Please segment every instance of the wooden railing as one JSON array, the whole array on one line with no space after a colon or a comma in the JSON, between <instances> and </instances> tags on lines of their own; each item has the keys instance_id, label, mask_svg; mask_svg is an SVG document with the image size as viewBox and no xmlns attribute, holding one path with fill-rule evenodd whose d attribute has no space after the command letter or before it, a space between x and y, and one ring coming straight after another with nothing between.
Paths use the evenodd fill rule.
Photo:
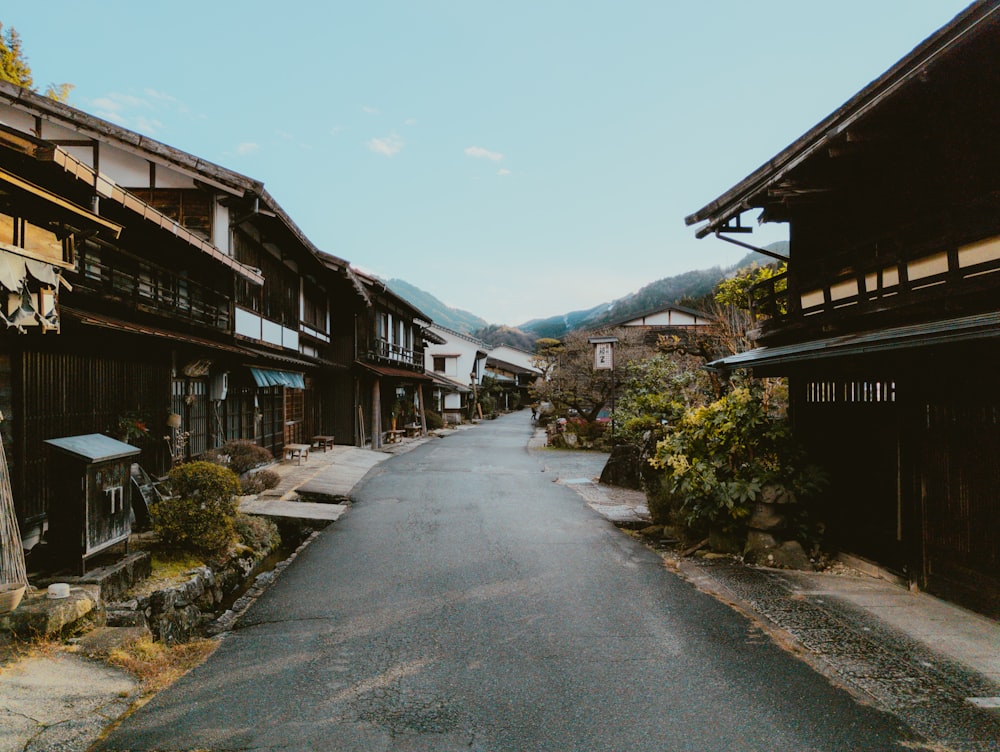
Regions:
<instances>
[{"instance_id":1,"label":"wooden railing","mask_svg":"<svg viewBox=\"0 0 1000 752\"><path fill-rule=\"evenodd\" d=\"M370 361L377 362L384 362L407 367L417 370L422 371L424 367L424 358L423 353L390 342L382 338L377 338L372 341L367 354Z\"/></svg>"},{"instance_id":2,"label":"wooden railing","mask_svg":"<svg viewBox=\"0 0 1000 752\"><path fill-rule=\"evenodd\" d=\"M75 290L92 293L107 299L117 300L134 308L184 320L225 332L232 331L232 319L230 299L210 288L167 269L128 255L86 248L78 252L73 283Z\"/></svg>"},{"instance_id":3,"label":"wooden railing","mask_svg":"<svg viewBox=\"0 0 1000 752\"><path fill-rule=\"evenodd\" d=\"M790 277L787 272L765 280L750 289L750 303L755 319L764 321L765 328L772 329L813 316L839 316L861 315L873 309L902 308L937 294L958 294L1000 285L1000 279L991 275L1000 270L1000 236L915 258L882 258L844 270L813 286Z\"/></svg>"}]
</instances>

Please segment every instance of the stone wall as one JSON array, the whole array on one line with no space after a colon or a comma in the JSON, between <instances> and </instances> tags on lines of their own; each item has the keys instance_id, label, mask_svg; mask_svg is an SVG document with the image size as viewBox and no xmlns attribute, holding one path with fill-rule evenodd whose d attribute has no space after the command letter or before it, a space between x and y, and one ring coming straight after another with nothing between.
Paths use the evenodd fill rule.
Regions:
<instances>
[{"instance_id":1,"label":"stone wall","mask_svg":"<svg viewBox=\"0 0 1000 752\"><path fill-rule=\"evenodd\" d=\"M224 564L214 569L205 566L192 570L185 581L149 594L127 600L107 603L106 617L108 626L148 626L155 639L169 643L184 642L203 632L206 624L214 619L224 608L225 603L241 590L267 555L247 553L232 557Z\"/></svg>"}]
</instances>

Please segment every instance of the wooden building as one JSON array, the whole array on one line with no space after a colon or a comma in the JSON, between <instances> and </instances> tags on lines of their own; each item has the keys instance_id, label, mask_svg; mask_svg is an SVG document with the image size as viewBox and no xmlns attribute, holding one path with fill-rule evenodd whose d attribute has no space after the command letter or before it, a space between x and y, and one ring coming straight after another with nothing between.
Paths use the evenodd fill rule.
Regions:
<instances>
[{"instance_id":1,"label":"wooden building","mask_svg":"<svg viewBox=\"0 0 1000 752\"><path fill-rule=\"evenodd\" d=\"M749 231L740 218L747 210L759 209L761 221L788 223L790 243L787 273L754 290L756 311L761 318L755 349L717 362L718 367L752 369L755 374L788 376L794 429L833 474L834 484L825 509L829 539L844 550L867 557L925 589L997 617L1000 613L1000 380L995 360L1000 336L1000 104L1000 1L974 3L849 101L733 188L687 218L699 237Z\"/></svg>"},{"instance_id":2,"label":"wooden building","mask_svg":"<svg viewBox=\"0 0 1000 752\"><path fill-rule=\"evenodd\" d=\"M365 305L355 320L355 360L357 420L360 444L368 443L374 450L407 434L426 434L426 388L434 381L424 373L425 349L428 342L437 342L441 339L430 330L431 320L415 307L389 289L381 280L355 270L354 274L364 293Z\"/></svg>"},{"instance_id":3,"label":"wooden building","mask_svg":"<svg viewBox=\"0 0 1000 752\"><path fill-rule=\"evenodd\" d=\"M280 456L286 443L309 442L314 434L333 435L342 443L354 443L355 316L365 308L362 287L345 261L319 252L259 182L24 89L0 81L0 302L7 326L0 333L0 409L21 533L34 539L45 526L50 494L49 458L43 442L57 437L96 433L122 436L142 448L141 463L154 474L164 472L174 460L193 457L233 439L251 440Z\"/></svg>"}]
</instances>

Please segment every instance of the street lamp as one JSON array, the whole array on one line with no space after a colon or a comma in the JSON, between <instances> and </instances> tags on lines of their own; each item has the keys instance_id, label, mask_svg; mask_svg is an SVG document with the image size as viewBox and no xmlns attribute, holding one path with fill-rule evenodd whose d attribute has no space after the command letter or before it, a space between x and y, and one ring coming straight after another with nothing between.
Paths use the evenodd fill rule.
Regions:
<instances>
[{"instance_id":1,"label":"street lamp","mask_svg":"<svg viewBox=\"0 0 1000 752\"><path fill-rule=\"evenodd\" d=\"M594 370L610 370L612 383L611 398L611 438L613 447L615 440L615 391L616 393L614 358L614 347L619 341L617 337L608 336L606 337L591 337L587 341L594 346Z\"/></svg>"}]
</instances>

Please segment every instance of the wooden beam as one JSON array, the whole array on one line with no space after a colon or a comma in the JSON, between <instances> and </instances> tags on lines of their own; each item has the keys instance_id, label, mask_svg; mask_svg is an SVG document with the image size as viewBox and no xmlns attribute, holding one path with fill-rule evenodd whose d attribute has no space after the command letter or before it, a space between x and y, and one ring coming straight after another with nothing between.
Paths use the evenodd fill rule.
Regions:
<instances>
[{"instance_id":1,"label":"wooden beam","mask_svg":"<svg viewBox=\"0 0 1000 752\"><path fill-rule=\"evenodd\" d=\"M56 194L50 192L0 168L0 180L25 192L31 194L68 212L84 218L89 222L100 226L110 231L114 238L119 238L123 226L108 220L83 208Z\"/></svg>"}]
</instances>

